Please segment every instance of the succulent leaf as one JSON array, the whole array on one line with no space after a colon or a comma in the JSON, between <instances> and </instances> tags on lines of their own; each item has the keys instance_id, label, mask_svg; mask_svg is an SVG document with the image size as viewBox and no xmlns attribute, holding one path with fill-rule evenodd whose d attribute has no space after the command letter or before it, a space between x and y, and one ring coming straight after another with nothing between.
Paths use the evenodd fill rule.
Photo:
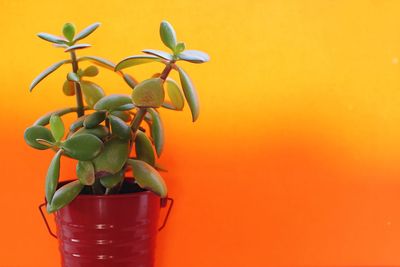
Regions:
<instances>
[{"instance_id":1,"label":"succulent leaf","mask_svg":"<svg viewBox=\"0 0 400 267\"><path fill-rule=\"evenodd\" d=\"M167 189L164 181L160 174L152 166L145 162L140 160L129 159L127 162L132 168L133 175L136 181L140 187L150 190L158 195L163 198L167 196Z\"/></svg>"},{"instance_id":2,"label":"succulent leaf","mask_svg":"<svg viewBox=\"0 0 400 267\"><path fill-rule=\"evenodd\" d=\"M26 129L24 133L24 138L27 144L32 147L36 149L43 150L48 149L49 147L38 142L37 143L37 139L41 139L46 140L54 144L55 140L49 129L43 126L35 125Z\"/></svg>"},{"instance_id":3,"label":"succulent leaf","mask_svg":"<svg viewBox=\"0 0 400 267\"><path fill-rule=\"evenodd\" d=\"M164 100L165 95L163 87L163 83L162 79L158 78L152 78L144 81L138 84L135 88L132 93L132 99L135 106L142 107L160 107Z\"/></svg>"},{"instance_id":4,"label":"succulent leaf","mask_svg":"<svg viewBox=\"0 0 400 267\"><path fill-rule=\"evenodd\" d=\"M160 36L163 43L169 48L174 51L177 44L176 34L174 29L171 24L167 21L165 21L165 20L161 22L160 27Z\"/></svg>"},{"instance_id":5,"label":"succulent leaf","mask_svg":"<svg viewBox=\"0 0 400 267\"><path fill-rule=\"evenodd\" d=\"M57 187L59 178L60 170L60 160L63 152L60 148L54 156L49 166L46 177L45 186L46 199L48 203L51 203L55 192L56 192Z\"/></svg>"},{"instance_id":6,"label":"succulent leaf","mask_svg":"<svg viewBox=\"0 0 400 267\"><path fill-rule=\"evenodd\" d=\"M178 69L182 87L186 100L187 101L191 111L192 116L192 120L193 122L197 120L199 115L199 101L198 97L197 92L190 78L186 72L181 68Z\"/></svg>"},{"instance_id":7,"label":"succulent leaf","mask_svg":"<svg viewBox=\"0 0 400 267\"><path fill-rule=\"evenodd\" d=\"M78 196L82 189L83 189L84 185L81 184L79 180L77 180L64 185L56 191L54 195L51 203L48 203L47 208L48 213L52 213L62 208L67 205Z\"/></svg>"}]
</instances>

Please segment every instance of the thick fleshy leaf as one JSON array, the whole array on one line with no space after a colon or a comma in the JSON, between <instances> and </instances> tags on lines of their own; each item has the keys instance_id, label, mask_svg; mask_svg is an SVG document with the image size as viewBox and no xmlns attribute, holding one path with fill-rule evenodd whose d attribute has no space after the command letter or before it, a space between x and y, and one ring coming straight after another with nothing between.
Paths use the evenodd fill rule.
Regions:
<instances>
[{"instance_id":1,"label":"thick fleshy leaf","mask_svg":"<svg viewBox=\"0 0 400 267\"><path fill-rule=\"evenodd\" d=\"M114 71L115 65L114 63L106 59L95 56L85 56L79 58L78 61L89 61L101 67L106 68L110 70Z\"/></svg>"},{"instance_id":2,"label":"thick fleshy leaf","mask_svg":"<svg viewBox=\"0 0 400 267\"><path fill-rule=\"evenodd\" d=\"M57 152L53 158L48 168L47 174L46 176L45 187L46 199L48 203L51 203L55 192L56 192L57 187L59 178L60 170L60 159L63 152L60 148Z\"/></svg>"},{"instance_id":3,"label":"thick fleshy leaf","mask_svg":"<svg viewBox=\"0 0 400 267\"><path fill-rule=\"evenodd\" d=\"M80 78L77 73L71 72L70 71L67 75L67 80L70 81L75 82L79 82L80 80Z\"/></svg>"},{"instance_id":4,"label":"thick fleshy leaf","mask_svg":"<svg viewBox=\"0 0 400 267\"><path fill-rule=\"evenodd\" d=\"M73 40L75 33L75 25L71 23L65 23L63 27L63 34L66 39L70 41L74 41Z\"/></svg>"},{"instance_id":5,"label":"thick fleshy leaf","mask_svg":"<svg viewBox=\"0 0 400 267\"><path fill-rule=\"evenodd\" d=\"M81 184L86 185L93 185L95 181L95 172L93 163L90 161L78 161L78 163L76 167L76 170L77 176Z\"/></svg>"},{"instance_id":6,"label":"thick fleshy leaf","mask_svg":"<svg viewBox=\"0 0 400 267\"><path fill-rule=\"evenodd\" d=\"M173 55L170 54L166 52L158 50L150 49L146 49L141 51L147 54L153 55L166 60L171 60L173 59Z\"/></svg>"},{"instance_id":7,"label":"thick fleshy leaf","mask_svg":"<svg viewBox=\"0 0 400 267\"><path fill-rule=\"evenodd\" d=\"M104 111L97 111L87 116L83 124L85 128L93 128L97 126L101 123L106 119L106 112Z\"/></svg>"},{"instance_id":8,"label":"thick fleshy leaf","mask_svg":"<svg viewBox=\"0 0 400 267\"><path fill-rule=\"evenodd\" d=\"M90 77L94 77L98 75L99 71L99 69L97 67L92 65L92 66L87 67L83 72L82 75L85 76Z\"/></svg>"},{"instance_id":9,"label":"thick fleshy leaf","mask_svg":"<svg viewBox=\"0 0 400 267\"><path fill-rule=\"evenodd\" d=\"M37 143L37 139L41 139L46 140L49 142L53 143L56 141L55 140L49 129L43 126L41 126L36 125L30 127L25 130L24 134L24 138L27 144L32 147L36 149L43 150L48 149L49 147L38 142Z\"/></svg>"},{"instance_id":10,"label":"thick fleshy leaf","mask_svg":"<svg viewBox=\"0 0 400 267\"><path fill-rule=\"evenodd\" d=\"M64 150L66 155L72 158L84 161L92 160L94 158L99 155L102 150L103 146L103 142L97 137L93 135L89 134L81 134L72 137L63 142L61 146Z\"/></svg>"},{"instance_id":11,"label":"thick fleshy leaf","mask_svg":"<svg viewBox=\"0 0 400 267\"><path fill-rule=\"evenodd\" d=\"M185 50L186 46L185 48L185 43L181 42L179 42L176 46L175 50L174 51L175 54L178 54Z\"/></svg>"},{"instance_id":12,"label":"thick fleshy leaf","mask_svg":"<svg viewBox=\"0 0 400 267\"><path fill-rule=\"evenodd\" d=\"M126 111L131 110L135 108L135 107L136 106L131 103L123 105L122 105L113 109L113 111Z\"/></svg>"},{"instance_id":13,"label":"thick fleshy leaf","mask_svg":"<svg viewBox=\"0 0 400 267\"><path fill-rule=\"evenodd\" d=\"M165 95L163 87L163 83L162 79L158 78L151 78L140 83L136 86L132 93L132 99L135 106L142 107L160 107L164 100Z\"/></svg>"},{"instance_id":14,"label":"thick fleshy leaf","mask_svg":"<svg viewBox=\"0 0 400 267\"><path fill-rule=\"evenodd\" d=\"M171 101L165 100L161 106L167 109L174 110L178 110L176 106L174 104L173 105Z\"/></svg>"},{"instance_id":15,"label":"thick fleshy leaf","mask_svg":"<svg viewBox=\"0 0 400 267\"><path fill-rule=\"evenodd\" d=\"M46 41L56 44L67 44L68 42L67 40L62 37L57 36L47 33L40 33L36 35L38 36L38 37Z\"/></svg>"},{"instance_id":16,"label":"thick fleshy leaf","mask_svg":"<svg viewBox=\"0 0 400 267\"><path fill-rule=\"evenodd\" d=\"M101 139L103 139L109 135L109 131L108 128L102 125L98 125L98 126L89 129L85 128L82 128L77 131L71 135L71 137L83 134L89 134L94 135Z\"/></svg>"},{"instance_id":17,"label":"thick fleshy leaf","mask_svg":"<svg viewBox=\"0 0 400 267\"><path fill-rule=\"evenodd\" d=\"M125 122L127 122L131 121L132 118L129 112L127 111L116 111L116 110L111 112L111 115L113 115L119 118Z\"/></svg>"},{"instance_id":18,"label":"thick fleshy leaf","mask_svg":"<svg viewBox=\"0 0 400 267\"><path fill-rule=\"evenodd\" d=\"M98 101L94 107L95 110L112 110L116 109L121 106L128 104L132 104L132 101L130 97L126 95L118 94L112 94L105 97Z\"/></svg>"},{"instance_id":19,"label":"thick fleshy leaf","mask_svg":"<svg viewBox=\"0 0 400 267\"><path fill-rule=\"evenodd\" d=\"M93 108L100 99L102 99L105 95L105 93L101 87L95 83L94 83L90 81L81 81L80 83L83 94L86 102L89 107Z\"/></svg>"},{"instance_id":20,"label":"thick fleshy leaf","mask_svg":"<svg viewBox=\"0 0 400 267\"><path fill-rule=\"evenodd\" d=\"M155 157L151 141L149 139L145 133L139 130L136 135L135 142L136 157L140 160L144 161L153 166L154 166L155 162Z\"/></svg>"},{"instance_id":21,"label":"thick fleshy leaf","mask_svg":"<svg viewBox=\"0 0 400 267\"><path fill-rule=\"evenodd\" d=\"M63 49L70 47L66 44L54 44L52 45L56 48L65 48Z\"/></svg>"},{"instance_id":22,"label":"thick fleshy leaf","mask_svg":"<svg viewBox=\"0 0 400 267\"><path fill-rule=\"evenodd\" d=\"M195 50L186 50L182 52L181 52L178 57L183 60L194 63L204 63L209 61L210 60L209 55L201 51Z\"/></svg>"},{"instance_id":23,"label":"thick fleshy leaf","mask_svg":"<svg viewBox=\"0 0 400 267\"><path fill-rule=\"evenodd\" d=\"M117 173L104 176L100 178L100 182L104 187L108 188L112 188L121 182L124 178L124 172L122 171L117 172Z\"/></svg>"},{"instance_id":24,"label":"thick fleshy leaf","mask_svg":"<svg viewBox=\"0 0 400 267\"><path fill-rule=\"evenodd\" d=\"M115 71L119 71L126 68L134 66L152 62L158 62L162 61L158 57L149 55L134 55L136 56L131 56L124 59L117 64L115 68Z\"/></svg>"},{"instance_id":25,"label":"thick fleshy leaf","mask_svg":"<svg viewBox=\"0 0 400 267\"><path fill-rule=\"evenodd\" d=\"M164 20L164 21L161 22L160 27L160 36L162 41L166 46L172 50L176 50L175 49L177 42L176 35L175 31L172 26L169 22Z\"/></svg>"},{"instance_id":26,"label":"thick fleshy leaf","mask_svg":"<svg viewBox=\"0 0 400 267\"><path fill-rule=\"evenodd\" d=\"M129 149L129 140L122 140L118 138L114 138L105 143L104 148L100 155L93 160L96 172L104 171L113 174L121 170L125 163L128 157Z\"/></svg>"},{"instance_id":27,"label":"thick fleshy leaf","mask_svg":"<svg viewBox=\"0 0 400 267\"><path fill-rule=\"evenodd\" d=\"M184 97L181 90L178 85L175 81L171 79L167 79L165 84L167 88L167 92L170 99L172 103L176 108L178 110L182 110L184 106Z\"/></svg>"},{"instance_id":28,"label":"thick fleshy leaf","mask_svg":"<svg viewBox=\"0 0 400 267\"><path fill-rule=\"evenodd\" d=\"M60 117L56 115L52 115L50 119L50 126L51 132L54 137L56 141L60 141L64 135L65 131L64 123L63 122Z\"/></svg>"},{"instance_id":29,"label":"thick fleshy leaf","mask_svg":"<svg viewBox=\"0 0 400 267\"><path fill-rule=\"evenodd\" d=\"M92 46L89 44L77 44L75 45L69 46L68 48L63 51L66 52L67 52L75 50L84 49Z\"/></svg>"},{"instance_id":30,"label":"thick fleshy leaf","mask_svg":"<svg viewBox=\"0 0 400 267\"><path fill-rule=\"evenodd\" d=\"M167 189L164 181L160 174L153 167L147 163L143 161L139 160L130 159L126 162L132 167L133 176L140 187L150 190L158 195L163 198L167 196Z\"/></svg>"},{"instance_id":31,"label":"thick fleshy leaf","mask_svg":"<svg viewBox=\"0 0 400 267\"><path fill-rule=\"evenodd\" d=\"M63 93L67 96L74 96L75 94L75 87L74 82L73 82L66 80L63 85Z\"/></svg>"},{"instance_id":32,"label":"thick fleshy leaf","mask_svg":"<svg viewBox=\"0 0 400 267\"><path fill-rule=\"evenodd\" d=\"M178 69L182 87L186 100L187 101L191 111L192 116L192 120L193 122L197 120L199 115L199 101L198 97L197 92L190 78L185 71L181 68Z\"/></svg>"},{"instance_id":33,"label":"thick fleshy leaf","mask_svg":"<svg viewBox=\"0 0 400 267\"><path fill-rule=\"evenodd\" d=\"M123 77L125 82L133 89L135 88L135 87L138 83L138 81L130 75L125 73L123 73Z\"/></svg>"},{"instance_id":34,"label":"thick fleshy leaf","mask_svg":"<svg viewBox=\"0 0 400 267\"><path fill-rule=\"evenodd\" d=\"M124 140L130 139L131 135L131 130L129 126L122 120L118 117L111 115L108 116L108 117L110 121L112 134L115 135L121 139Z\"/></svg>"},{"instance_id":35,"label":"thick fleshy leaf","mask_svg":"<svg viewBox=\"0 0 400 267\"><path fill-rule=\"evenodd\" d=\"M75 36L74 41L75 42L82 39L86 37L95 31L101 24L97 22L97 23L92 24L80 32Z\"/></svg>"},{"instance_id":36,"label":"thick fleshy leaf","mask_svg":"<svg viewBox=\"0 0 400 267\"><path fill-rule=\"evenodd\" d=\"M85 115L83 116L82 116L78 118L73 122L70 125L70 130L71 132L75 132L78 128L83 127L83 123L86 118L89 115Z\"/></svg>"},{"instance_id":37,"label":"thick fleshy leaf","mask_svg":"<svg viewBox=\"0 0 400 267\"><path fill-rule=\"evenodd\" d=\"M51 203L48 203L47 207L47 211L48 213L52 213L62 208L67 205L78 196L82 189L83 189L84 185L81 184L79 180L78 180L71 182L63 186L56 191L54 195Z\"/></svg>"},{"instance_id":38,"label":"thick fleshy leaf","mask_svg":"<svg viewBox=\"0 0 400 267\"><path fill-rule=\"evenodd\" d=\"M149 108L148 111L151 114L152 118L152 122L150 130L151 130L151 135L154 141L155 146L158 157L161 155L163 150L165 139L164 129L163 124L158 112L154 109Z\"/></svg>"},{"instance_id":39,"label":"thick fleshy leaf","mask_svg":"<svg viewBox=\"0 0 400 267\"><path fill-rule=\"evenodd\" d=\"M46 69L35 78L32 82L30 86L30 91L32 91L35 86L50 74L56 70L64 64L69 63L70 63L70 60L62 60L52 65Z\"/></svg>"}]
</instances>

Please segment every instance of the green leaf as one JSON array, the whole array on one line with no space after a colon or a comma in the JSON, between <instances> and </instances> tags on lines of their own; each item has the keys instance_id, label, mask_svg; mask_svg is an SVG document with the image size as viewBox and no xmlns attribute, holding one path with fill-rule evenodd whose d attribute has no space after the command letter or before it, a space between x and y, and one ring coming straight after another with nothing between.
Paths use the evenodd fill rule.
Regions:
<instances>
[{"instance_id":1,"label":"green leaf","mask_svg":"<svg viewBox=\"0 0 400 267\"><path fill-rule=\"evenodd\" d=\"M79 75L73 72L69 72L67 75L67 80L70 81L79 83L80 81L80 77L78 76Z\"/></svg>"},{"instance_id":2,"label":"green leaf","mask_svg":"<svg viewBox=\"0 0 400 267\"><path fill-rule=\"evenodd\" d=\"M161 22L160 27L160 36L162 41L166 46L172 50L175 50L176 44L177 44L176 35L175 31L170 23L164 20L164 21Z\"/></svg>"},{"instance_id":3,"label":"green leaf","mask_svg":"<svg viewBox=\"0 0 400 267\"><path fill-rule=\"evenodd\" d=\"M106 112L104 111L97 111L87 116L83 123L84 127L87 128L93 128L97 126L101 123L106 119Z\"/></svg>"},{"instance_id":4,"label":"green leaf","mask_svg":"<svg viewBox=\"0 0 400 267\"><path fill-rule=\"evenodd\" d=\"M165 139L164 129L163 124L158 112L154 109L149 108L148 111L151 114L152 118L152 122L150 130L151 130L151 135L154 141L155 146L158 157L161 155L163 150Z\"/></svg>"},{"instance_id":5,"label":"green leaf","mask_svg":"<svg viewBox=\"0 0 400 267\"><path fill-rule=\"evenodd\" d=\"M93 185L95 181L95 172L93 163L90 161L78 161L78 163L76 166L76 170L77 176L81 184L86 185Z\"/></svg>"},{"instance_id":6,"label":"green leaf","mask_svg":"<svg viewBox=\"0 0 400 267\"><path fill-rule=\"evenodd\" d=\"M111 94L99 100L94 107L95 110L112 110L116 109L121 106L128 104L132 104L132 101L130 97L126 95L118 94Z\"/></svg>"},{"instance_id":7,"label":"green leaf","mask_svg":"<svg viewBox=\"0 0 400 267\"><path fill-rule=\"evenodd\" d=\"M131 137L131 130L129 126L122 120L118 117L111 115L108 116L108 117L110 121L112 134L118 136L120 139L125 140L130 139Z\"/></svg>"},{"instance_id":8,"label":"green leaf","mask_svg":"<svg viewBox=\"0 0 400 267\"><path fill-rule=\"evenodd\" d=\"M115 110L111 112L111 115L113 115L119 118L125 122L130 122L132 118L129 112L127 111L121 111Z\"/></svg>"},{"instance_id":9,"label":"green leaf","mask_svg":"<svg viewBox=\"0 0 400 267\"><path fill-rule=\"evenodd\" d=\"M178 110L177 108L171 101L165 100L161 106L167 109L174 110Z\"/></svg>"},{"instance_id":10,"label":"green leaf","mask_svg":"<svg viewBox=\"0 0 400 267\"><path fill-rule=\"evenodd\" d=\"M66 50L65 48L64 52L68 52L74 50L84 49L92 46L89 44L75 44L77 45L69 46Z\"/></svg>"},{"instance_id":11,"label":"green leaf","mask_svg":"<svg viewBox=\"0 0 400 267\"><path fill-rule=\"evenodd\" d=\"M95 31L101 24L97 22L97 23L92 24L77 34L75 38L74 37L74 42L75 42L82 39L86 37Z\"/></svg>"},{"instance_id":12,"label":"green leaf","mask_svg":"<svg viewBox=\"0 0 400 267\"><path fill-rule=\"evenodd\" d=\"M35 78L32 82L30 86L30 91L32 91L35 86L50 74L52 73L64 64L69 63L70 63L70 60L62 60L52 65L46 69Z\"/></svg>"},{"instance_id":13,"label":"green leaf","mask_svg":"<svg viewBox=\"0 0 400 267\"><path fill-rule=\"evenodd\" d=\"M182 92L179 87L177 83L173 80L171 79L167 79L165 85L166 83L167 91L168 95L173 105L175 106L176 110L182 110L184 106L184 98Z\"/></svg>"},{"instance_id":14,"label":"green leaf","mask_svg":"<svg viewBox=\"0 0 400 267\"><path fill-rule=\"evenodd\" d=\"M55 140L50 130L43 126L39 126L35 125L27 128L24 133L24 138L26 143L30 146L36 149L43 150L48 149L49 147L40 143L35 140L38 139L44 139L54 144Z\"/></svg>"},{"instance_id":15,"label":"green leaf","mask_svg":"<svg viewBox=\"0 0 400 267\"><path fill-rule=\"evenodd\" d=\"M63 142L61 146L64 150L66 155L72 158L84 161L92 160L94 158L99 155L102 150L103 146L103 142L97 137L93 135L89 134L81 134L72 137Z\"/></svg>"},{"instance_id":16,"label":"green leaf","mask_svg":"<svg viewBox=\"0 0 400 267\"><path fill-rule=\"evenodd\" d=\"M100 178L100 182L104 187L108 188L112 188L114 187L121 182L124 178L124 172L122 171L117 172L117 173L104 176Z\"/></svg>"},{"instance_id":17,"label":"green leaf","mask_svg":"<svg viewBox=\"0 0 400 267\"><path fill-rule=\"evenodd\" d=\"M104 148L100 155L93 160L96 172L104 171L113 174L121 170L125 163L128 157L129 149L129 140L122 140L118 138L113 138L104 144Z\"/></svg>"},{"instance_id":18,"label":"green leaf","mask_svg":"<svg viewBox=\"0 0 400 267\"><path fill-rule=\"evenodd\" d=\"M78 180L71 182L63 186L56 191L54 195L51 203L48 203L47 207L47 211L48 213L52 213L62 208L67 205L78 196L82 189L83 189L84 185L81 184L79 180Z\"/></svg>"},{"instance_id":19,"label":"green leaf","mask_svg":"<svg viewBox=\"0 0 400 267\"><path fill-rule=\"evenodd\" d=\"M92 77L94 77L98 75L99 71L99 69L95 66L92 65L92 66L87 67L83 72L83 76Z\"/></svg>"},{"instance_id":20,"label":"green leaf","mask_svg":"<svg viewBox=\"0 0 400 267\"><path fill-rule=\"evenodd\" d=\"M118 107L114 108L112 112L115 111L126 111L131 110L135 108L135 107L136 106L131 103L123 105L122 105Z\"/></svg>"},{"instance_id":21,"label":"green leaf","mask_svg":"<svg viewBox=\"0 0 400 267\"><path fill-rule=\"evenodd\" d=\"M56 44L67 44L68 42L67 40L62 37L57 36L47 33L40 33L36 35L38 36L38 37L46 41Z\"/></svg>"},{"instance_id":22,"label":"green leaf","mask_svg":"<svg viewBox=\"0 0 400 267\"><path fill-rule=\"evenodd\" d=\"M209 56L205 53L201 51L195 50L186 50L182 52L178 55L179 59L194 63L204 63L209 61L210 60Z\"/></svg>"},{"instance_id":23,"label":"green leaf","mask_svg":"<svg viewBox=\"0 0 400 267\"><path fill-rule=\"evenodd\" d=\"M82 128L77 131L71 135L71 137L83 134L89 134L94 135L101 139L103 139L109 135L109 131L108 128L102 125L98 125L98 126L89 129L85 128Z\"/></svg>"},{"instance_id":24,"label":"green leaf","mask_svg":"<svg viewBox=\"0 0 400 267\"><path fill-rule=\"evenodd\" d=\"M133 89L135 88L135 87L138 83L138 81L130 75L125 73L123 73L123 78L126 83Z\"/></svg>"},{"instance_id":25,"label":"green leaf","mask_svg":"<svg viewBox=\"0 0 400 267\"><path fill-rule=\"evenodd\" d=\"M80 83L83 95L88 106L92 108L97 104L97 102L104 98L105 94L105 93L102 88L98 85L92 82L88 81L81 81Z\"/></svg>"},{"instance_id":26,"label":"green leaf","mask_svg":"<svg viewBox=\"0 0 400 267\"><path fill-rule=\"evenodd\" d=\"M185 71L181 68L178 69L181 83L184 94L190 108L192 116L192 120L193 122L197 120L199 115L199 102L197 92L190 78Z\"/></svg>"},{"instance_id":27,"label":"green leaf","mask_svg":"<svg viewBox=\"0 0 400 267\"><path fill-rule=\"evenodd\" d=\"M63 152L60 148L57 152L53 158L49 166L46 177L45 187L46 199L48 203L51 203L53 198L54 194L56 191L58 183L60 171L60 159Z\"/></svg>"},{"instance_id":28,"label":"green leaf","mask_svg":"<svg viewBox=\"0 0 400 267\"><path fill-rule=\"evenodd\" d=\"M75 33L75 28L74 24L70 23L65 23L63 27L63 34L66 39L70 41L74 41L73 40Z\"/></svg>"},{"instance_id":29,"label":"green leaf","mask_svg":"<svg viewBox=\"0 0 400 267\"><path fill-rule=\"evenodd\" d=\"M174 52L176 54L178 54L185 50L185 44L182 42L181 42L177 44L175 49Z\"/></svg>"},{"instance_id":30,"label":"green leaf","mask_svg":"<svg viewBox=\"0 0 400 267\"><path fill-rule=\"evenodd\" d=\"M115 65L115 64L110 61L106 59L95 56L85 56L79 58L78 61L89 61L101 67L114 71Z\"/></svg>"},{"instance_id":31,"label":"green leaf","mask_svg":"<svg viewBox=\"0 0 400 267\"><path fill-rule=\"evenodd\" d=\"M56 147L56 144L55 144L44 139L42 139L39 138L35 140L40 144L48 147L49 148Z\"/></svg>"},{"instance_id":32,"label":"green leaf","mask_svg":"<svg viewBox=\"0 0 400 267\"><path fill-rule=\"evenodd\" d=\"M144 52L144 53L153 55L166 60L171 60L173 59L173 55L170 54L166 52L158 50L150 49L146 49L141 51Z\"/></svg>"},{"instance_id":33,"label":"green leaf","mask_svg":"<svg viewBox=\"0 0 400 267\"><path fill-rule=\"evenodd\" d=\"M139 130L138 130L136 135L135 142L136 157L140 160L144 161L153 166L155 165L155 158L153 149L151 141L150 141L145 133Z\"/></svg>"},{"instance_id":34,"label":"green leaf","mask_svg":"<svg viewBox=\"0 0 400 267\"><path fill-rule=\"evenodd\" d=\"M159 62L161 61L160 58L156 57L157 56L143 55L134 55L136 56L131 56L124 59L117 64L115 68L115 71L119 71L126 68L134 66L152 62Z\"/></svg>"},{"instance_id":35,"label":"green leaf","mask_svg":"<svg viewBox=\"0 0 400 267\"><path fill-rule=\"evenodd\" d=\"M139 185L141 187L150 190L158 195L163 198L167 196L167 189L164 181L160 174L153 167L147 163L139 160L130 159L126 162L132 167L133 175L135 180Z\"/></svg>"},{"instance_id":36,"label":"green leaf","mask_svg":"<svg viewBox=\"0 0 400 267\"><path fill-rule=\"evenodd\" d=\"M63 85L63 93L67 96L74 96L75 94L75 87L74 82L73 82L66 80Z\"/></svg>"},{"instance_id":37,"label":"green leaf","mask_svg":"<svg viewBox=\"0 0 400 267\"><path fill-rule=\"evenodd\" d=\"M135 106L142 107L160 107L164 100L165 95L163 87L163 83L162 79L158 78L152 78L144 81L138 84L135 88L132 93L132 99Z\"/></svg>"},{"instance_id":38,"label":"green leaf","mask_svg":"<svg viewBox=\"0 0 400 267\"><path fill-rule=\"evenodd\" d=\"M73 132L74 132L79 128L83 127L83 123L86 118L89 115L86 115L82 116L77 119L73 122L71 123L70 127L70 131Z\"/></svg>"},{"instance_id":39,"label":"green leaf","mask_svg":"<svg viewBox=\"0 0 400 267\"><path fill-rule=\"evenodd\" d=\"M63 122L60 117L56 115L52 115L50 118L50 126L51 132L57 142L61 140L64 135L65 131L64 125Z\"/></svg>"}]
</instances>

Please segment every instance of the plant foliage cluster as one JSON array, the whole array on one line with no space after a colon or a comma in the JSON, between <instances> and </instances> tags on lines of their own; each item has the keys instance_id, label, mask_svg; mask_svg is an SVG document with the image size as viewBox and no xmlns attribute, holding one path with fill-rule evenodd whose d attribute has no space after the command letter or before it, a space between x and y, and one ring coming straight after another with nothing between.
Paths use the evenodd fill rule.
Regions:
<instances>
[{"instance_id":1,"label":"plant foliage cluster","mask_svg":"<svg viewBox=\"0 0 400 267\"><path fill-rule=\"evenodd\" d=\"M143 54L128 57L115 64L106 59L95 56L77 56L77 50L86 49L92 45L85 43L78 43L94 32L101 24L95 23L77 33L74 24L66 23L63 27L61 36L40 32L37 36L70 54L68 59L62 60L50 66L34 79L30 87L30 92L44 79L62 66L68 64L73 68L67 74L62 87L63 93L67 96L76 96L76 106L61 109L44 115L25 131L24 137L27 144L38 150L51 150L55 152L48 169L45 182L45 191L48 212L55 212L69 203L80 194L84 186L89 187L94 194L118 194L126 173L131 171L136 183L141 187L149 190L162 197L167 197L167 189L164 181L159 172L163 169L157 165L156 159L162 154L164 143L164 133L163 124L158 109L163 108L180 111L184 108L185 102L189 106L193 122L197 120L199 113L199 102L196 90L189 76L177 63L183 61L194 63L203 63L209 61L208 55L198 50L186 50L184 42L178 42L175 31L170 23L162 21L160 25L160 35L162 42L171 50L168 52L151 49L142 50ZM116 72L132 90L131 95L117 94L106 95L101 86L91 80L99 74L99 67ZM122 70L130 67L153 62L164 65L163 70L140 82ZM77 180L67 183L58 189L61 157L68 157L77 160L76 169ZM77 113L77 118L68 128L64 125L62 117L70 113ZM168 76L172 70L179 73L180 82L175 81ZM82 69L79 64L85 61L94 64Z\"/></svg>"}]
</instances>

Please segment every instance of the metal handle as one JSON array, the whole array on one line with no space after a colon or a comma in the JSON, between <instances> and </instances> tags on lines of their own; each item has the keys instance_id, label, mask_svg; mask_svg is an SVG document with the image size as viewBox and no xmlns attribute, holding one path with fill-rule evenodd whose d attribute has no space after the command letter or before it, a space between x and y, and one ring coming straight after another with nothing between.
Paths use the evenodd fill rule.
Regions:
<instances>
[{"instance_id":1,"label":"metal handle","mask_svg":"<svg viewBox=\"0 0 400 267\"><path fill-rule=\"evenodd\" d=\"M166 206L168 201L170 201L170 204L168 208L167 213L164 219L163 223L158 230L159 231L160 231L165 227L169 217L171 211L174 203L174 199L169 197L165 199L167 200L166 201L164 204L163 201L164 199L161 200L161 204L162 206Z\"/></svg>"},{"instance_id":2,"label":"metal handle","mask_svg":"<svg viewBox=\"0 0 400 267\"><path fill-rule=\"evenodd\" d=\"M57 239L57 235L53 233L49 225L45 215L42 209L42 207L46 206L48 204L45 202L41 204L40 203L39 207L38 207L45 224L50 235L54 237L56 239Z\"/></svg>"}]
</instances>

